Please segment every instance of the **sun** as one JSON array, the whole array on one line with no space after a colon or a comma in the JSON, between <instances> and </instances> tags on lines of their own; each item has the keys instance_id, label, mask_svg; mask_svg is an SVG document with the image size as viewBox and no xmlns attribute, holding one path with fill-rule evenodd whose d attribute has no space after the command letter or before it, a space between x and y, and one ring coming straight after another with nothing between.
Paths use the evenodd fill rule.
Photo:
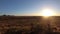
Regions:
<instances>
[{"instance_id":1,"label":"sun","mask_svg":"<svg viewBox=\"0 0 60 34\"><path fill-rule=\"evenodd\" d=\"M46 17L51 16L55 15L54 14L53 10L49 9L43 9L41 13L41 15Z\"/></svg>"}]
</instances>

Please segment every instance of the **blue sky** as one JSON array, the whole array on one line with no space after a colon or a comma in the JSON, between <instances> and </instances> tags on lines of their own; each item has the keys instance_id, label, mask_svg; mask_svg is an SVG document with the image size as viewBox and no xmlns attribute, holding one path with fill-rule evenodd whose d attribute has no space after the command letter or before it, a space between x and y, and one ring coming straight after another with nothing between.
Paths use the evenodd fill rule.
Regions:
<instances>
[{"instance_id":1,"label":"blue sky","mask_svg":"<svg viewBox=\"0 0 60 34\"><path fill-rule=\"evenodd\" d=\"M0 15L4 14L11 15L25 15L23 16L28 15L34 15L40 13L38 12L42 12L40 10L44 7L51 7L57 12L55 13L60 13L60 0L0 0Z\"/></svg>"}]
</instances>

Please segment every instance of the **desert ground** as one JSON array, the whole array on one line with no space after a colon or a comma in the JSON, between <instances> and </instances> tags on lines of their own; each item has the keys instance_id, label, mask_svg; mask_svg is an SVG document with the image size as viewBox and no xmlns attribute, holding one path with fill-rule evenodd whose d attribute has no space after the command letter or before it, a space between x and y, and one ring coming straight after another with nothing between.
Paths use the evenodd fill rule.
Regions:
<instances>
[{"instance_id":1,"label":"desert ground","mask_svg":"<svg viewBox=\"0 0 60 34\"><path fill-rule=\"evenodd\" d=\"M42 16L0 16L0 34L60 34L60 16L50 16L49 18L45 18Z\"/></svg>"}]
</instances>

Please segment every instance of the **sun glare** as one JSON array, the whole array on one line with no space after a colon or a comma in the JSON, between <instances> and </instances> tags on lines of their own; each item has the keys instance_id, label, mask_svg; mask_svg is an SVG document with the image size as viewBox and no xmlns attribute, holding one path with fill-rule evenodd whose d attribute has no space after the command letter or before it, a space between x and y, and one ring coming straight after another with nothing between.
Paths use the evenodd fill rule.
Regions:
<instances>
[{"instance_id":1,"label":"sun glare","mask_svg":"<svg viewBox=\"0 0 60 34\"><path fill-rule=\"evenodd\" d=\"M41 13L41 15L46 17L51 16L55 15L54 14L53 10L49 9L43 9Z\"/></svg>"}]
</instances>

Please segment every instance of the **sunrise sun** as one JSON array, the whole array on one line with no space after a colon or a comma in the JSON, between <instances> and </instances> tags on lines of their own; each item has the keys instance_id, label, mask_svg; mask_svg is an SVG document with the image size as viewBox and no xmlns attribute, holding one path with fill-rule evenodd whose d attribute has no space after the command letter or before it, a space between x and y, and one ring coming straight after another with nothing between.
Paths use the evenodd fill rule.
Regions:
<instances>
[{"instance_id":1,"label":"sunrise sun","mask_svg":"<svg viewBox=\"0 0 60 34\"><path fill-rule=\"evenodd\" d=\"M53 10L49 9L43 9L41 13L42 16L47 16L45 17L49 16L53 16L54 14Z\"/></svg>"}]
</instances>

